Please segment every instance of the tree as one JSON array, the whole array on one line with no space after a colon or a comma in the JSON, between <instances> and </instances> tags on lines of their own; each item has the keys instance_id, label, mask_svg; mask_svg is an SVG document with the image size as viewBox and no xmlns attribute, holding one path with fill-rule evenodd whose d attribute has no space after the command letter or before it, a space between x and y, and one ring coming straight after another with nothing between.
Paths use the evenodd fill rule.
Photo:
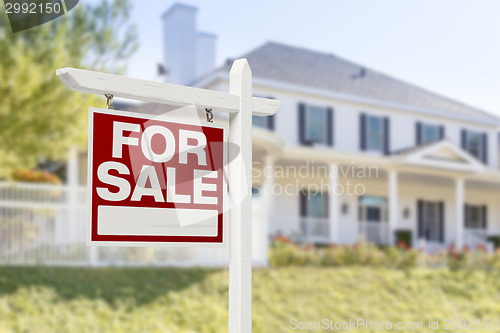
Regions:
<instances>
[{"instance_id":1,"label":"tree","mask_svg":"<svg viewBox=\"0 0 500 333\"><path fill-rule=\"evenodd\" d=\"M128 0L114 0L111 2L105 1L95 6L85 6L81 4L67 14L53 21L32 29L13 34L10 29L6 15L0 14L0 178L9 178L14 170L20 168L34 168L41 159L56 160L64 159L70 147L75 145L84 149L87 137L87 106L103 106L104 99L94 95L77 93L66 89L55 75L56 69L63 67L73 67L119 73L124 71L126 61L136 49L138 44L135 26L128 22L131 6Z\"/></svg>"}]
</instances>

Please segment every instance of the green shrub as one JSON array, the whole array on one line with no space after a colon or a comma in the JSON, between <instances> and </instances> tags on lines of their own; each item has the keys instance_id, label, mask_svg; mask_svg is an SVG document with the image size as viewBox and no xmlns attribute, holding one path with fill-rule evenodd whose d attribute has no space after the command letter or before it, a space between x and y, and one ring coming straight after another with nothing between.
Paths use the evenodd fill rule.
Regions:
<instances>
[{"instance_id":1,"label":"green shrub","mask_svg":"<svg viewBox=\"0 0 500 333\"><path fill-rule=\"evenodd\" d=\"M488 253L485 247L480 246L472 252L468 247L458 250L452 247L445 251L429 254L411 248L399 241L398 246L390 246L380 247L362 240L354 245L333 245L317 247L311 244L300 246L284 236L278 236L274 240L270 249L269 257L271 267L299 266L347 267L352 266L382 267L406 270L418 267L426 267L435 268L448 267L451 271L464 270L500 270L500 249L492 254Z\"/></svg>"},{"instance_id":2,"label":"green shrub","mask_svg":"<svg viewBox=\"0 0 500 333\"><path fill-rule=\"evenodd\" d=\"M500 236L489 236L488 239L488 241L493 243L494 244L494 248L496 249L500 247Z\"/></svg>"},{"instance_id":3,"label":"green shrub","mask_svg":"<svg viewBox=\"0 0 500 333\"><path fill-rule=\"evenodd\" d=\"M471 258L470 254L466 251L451 251L447 257L447 261L449 269L454 271L469 268L471 265Z\"/></svg>"},{"instance_id":4,"label":"green shrub","mask_svg":"<svg viewBox=\"0 0 500 333\"><path fill-rule=\"evenodd\" d=\"M388 262L388 267L391 267L401 269L406 269L415 268L417 265L417 260L420 255L423 255L419 252L405 247L387 247L386 250Z\"/></svg>"},{"instance_id":5,"label":"green shrub","mask_svg":"<svg viewBox=\"0 0 500 333\"><path fill-rule=\"evenodd\" d=\"M411 248L412 246L412 231L410 230L396 230L395 233L396 244L402 245L405 244L406 246Z\"/></svg>"},{"instance_id":6,"label":"green shrub","mask_svg":"<svg viewBox=\"0 0 500 333\"><path fill-rule=\"evenodd\" d=\"M189 332L208 333L227 332L228 314L228 272L224 269L187 269L151 267L134 268L0 267L0 332L79 333L111 332L116 333L185 333ZM500 284L499 273L486 271L467 272L444 269L416 269L405 271L385 268L352 266L339 268L295 267L254 269L252 282L253 314L253 333L336 332L330 329L292 330L288 324L292 318L309 321L327 318L338 321L347 321L351 318L365 318L373 322L388 321L394 322L423 321L423 328L412 330L380 329L371 331L376 333L498 332L497 329L448 330L428 328L428 317L439 319L461 317L474 320L498 318L500 299ZM369 329L339 330L339 332L364 333ZM378 249L379 253L385 253L385 249Z\"/></svg>"},{"instance_id":7,"label":"green shrub","mask_svg":"<svg viewBox=\"0 0 500 333\"><path fill-rule=\"evenodd\" d=\"M293 266L307 266L309 265L318 266L320 261L316 250L313 246L309 244L302 247L292 242L287 238L283 236L277 236L274 240L269 253L269 259L270 265L274 267Z\"/></svg>"},{"instance_id":8,"label":"green shrub","mask_svg":"<svg viewBox=\"0 0 500 333\"><path fill-rule=\"evenodd\" d=\"M331 267L354 266L386 267L406 269L416 267L419 254L418 252L404 247L389 247L381 248L369 243L362 241L354 245L332 245L324 247L316 247L310 244L304 246L300 246L292 242L288 238L281 236L277 236L274 240L270 250L269 258L271 267L296 266L318 266Z\"/></svg>"}]
</instances>

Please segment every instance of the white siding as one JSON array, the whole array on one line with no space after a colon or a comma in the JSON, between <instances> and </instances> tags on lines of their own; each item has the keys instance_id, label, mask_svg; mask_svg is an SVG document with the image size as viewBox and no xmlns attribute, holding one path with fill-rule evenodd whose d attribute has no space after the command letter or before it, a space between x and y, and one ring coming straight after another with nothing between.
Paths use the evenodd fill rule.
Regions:
<instances>
[{"instance_id":1,"label":"white siding","mask_svg":"<svg viewBox=\"0 0 500 333\"><path fill-rule=\"evenodd\" d=\"M298 139L298 103L310 104L327 107L332 107L334 111L334 149L349 152L360 152L360 143L359 114L363 113L390 118L390 148L392 152L416 146L416 122L439 125L443 125L445 130L445 137L461 148L461 130L465 129L488 133L488 167L498 169L498 145L496 128L492 126L486 126L458 120L435 117L423 114L421 115L405 111L389 110L336 100L321 98L315 98L306 95L302 96L281 91L269 92L271 91L256 88L256 95L265 96L271 96L282 101L280 109L276 115L275 132L283 138L290 144L295 145L299 144Z\"/></svg>"}]
</instances>

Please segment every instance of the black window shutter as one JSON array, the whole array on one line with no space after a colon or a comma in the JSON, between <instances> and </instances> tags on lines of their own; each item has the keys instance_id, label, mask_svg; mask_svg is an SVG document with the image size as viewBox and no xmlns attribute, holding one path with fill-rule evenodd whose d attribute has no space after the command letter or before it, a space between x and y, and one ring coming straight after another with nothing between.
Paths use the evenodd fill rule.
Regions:
<instances>
[{"instance_id":1,"label":"black window shutter","mask_svg":"<svg viewBox=\"0 0 500 333\"><path fill-rule=\"evenodd\" d=\"M465 151L467 147L467 131L463 129L461 131L461 146Z\"/></svg>"},{"instance_id":2,"label":"black window shutter","mask_svg":"<svg viewBox=\"0 0 500 333\"><path fill-rule=\"evenodd\" d=\"M488 138L487 133L483 133L482 136L482 159L483 163L487 164L488 162L488 153L487 155L488 149Z\"/></svg>"},{"instance_id":3,"label":"black window shutter","mask_svg":"<svg viewBox=\"0 0 500 333\"><path fill-rule=\"evenodd\" d=\"M417 203L417 216L418 222L417 220L418 226L418 237L419 239L424 238L423 225L423 202L422 200L418 200Z\"/></svg>"},{"instance_id":4,"label":"black window shutter","mask_svg":"<svg viewBox=\"0 0 500 333\"><path fill-rule=\"evenodd\" d=\"M488 227L487 222L487 206L485 205L484 204L481 208L482 223L482 227L485 229L489 228Z\"/></svg>"},{"instance_id":5,"label":"black window shutter","mask_svg":"<svg viewBox=\"0 0 500 333\"><path fill-rule=\"evenodd\" d=\"M384 143L384 153L385 155L389 155L390 153L390 122L388 117L384 117L383 120L383 124L384 124L383 128L384 132L383 131Z\"/></svg>"},{"instance_id":6,"label":"black window shutter","mask_svg":"<svg viewBox=\"0 0 500 333\"><path fill-rule=\"evenodd\" d=\"M328 108L326 109L327 115L327 143L329 146L333 146L334 142L334 111L332 108Z\"/></svg>"},{"instance_id":7,"label":"black window shutter","mask_svg":"<svg viewBox=\"0 0 500 333\"><path fill-rule=\"evenodd\" d=\"M273 116L269 116L267 117L268 123L267 121L267 126L269 130L274 131L275 127L275 115L271 115Z\"/></svg>"},{"instance_id":8,"label":"black window shutter","mask_svg":"<svg viewBox=\"0 0 500 333\"><path fill-rule=\"evenodd\" d=\"M360 115L360 129L359 127L360 133L360 150L362 151L366 150L366 114L362 113Z\"/></svg>"},{"instance_id":9,"label":"black window shutter","mask_svg":"<svg viewBox=\"0 0 500 333\"><path fill-rule=\"evenodd\" d=\"M299 191L300 209L300 216L302 217L306 217L307 215L307 197L305 192L303 191L305 190L301 190Z\"/></svg>"},{"instance_id":10,"label":"black window shutter","mask_svg":"<svg viewBox=\"0 0 500 333\"><path fill-rule=\"evenodd\" d=\"M438 208L439 216L439 240L442 244L444 241L444 202L440 201L438 204L439 210Z\"/></svg>"},{"instance_id":11,"label":"black window shutter","mask_svg":"<svg viewBox=\"0 0 500 333\"><path fill-rule=\"evenodd\" d=\"M305 133L305 104L303 103L299 103L298 106L298 117L299 137L299 142L302 144L306 144Z\"/></svg>"},{"instance_id":12,"label":"black window shutter","mask_svg":"<svg viewBox=\"0 0 500 333\"><path fill-rule=\"evenodd\" d=\"M440 125L439 128L439 138L440 140L444 139L445 135L445 129L443 125Z\"/></svg>"},{"instance_id":13,"label":"black window shutter","mask_svg":"<svg viewBox=\"0 0 500 333\"><path fill-rule=\"evenodd\" d=\"M421 137L422 126L421 122L417 122L416 125L416 145L420 145L422 142L422 135Z\"/></svg>"}]
</instances>

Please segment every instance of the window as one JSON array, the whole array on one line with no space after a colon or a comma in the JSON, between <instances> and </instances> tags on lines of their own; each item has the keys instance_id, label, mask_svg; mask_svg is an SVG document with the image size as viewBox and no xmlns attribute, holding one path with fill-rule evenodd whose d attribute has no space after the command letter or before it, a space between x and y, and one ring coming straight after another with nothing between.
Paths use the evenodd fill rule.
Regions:
<instances>
[{"instance_id":1,"label":"window","mask_svg":"<svg viewBox=\"0 0 500 333\"><path fill-rule=\"evenodd\" d=\"M465 135L464 149L466 150L472 155L478 159L481 160L483 159L482 152L482 134L478 132L472 131L465 131L464 135Z\"/></svg>"},{"instance_id":2,"label":"window","mask_svg":"<svg viewBox=\"0 0 500 333\"><path fill-rule=\"evenodd\" d=\"M325 237L328 235L328 221L325 219L328 215L328 195L320 193L309 193L301 191L300 196L301 213L300 230L304 236Z\"/></svg>"},{"instance_id":3,"label":"window","mask_svg":"<svg viewBox=\"0 0 500 333\"><path fill-rule=\"evenodd\" d=\"M440 140L444 138L444 126L429 124L425 124L417 121L416 126L416 145L427 144L425 143L434 142Z\"/></svg>"},{"instance_id":4,"label":"window","mask_svg":"<svg viewBox=\"0 0 500 333\"><path fill-rule=\"evenodd\" d=\"M368 151L382 151L383 149L384 138L383 135L383 119L380 117L370 116L366 116L366 126L365 130L366 136L366 141L365 146Z\"/></svg>"},{"instance_id":5,"label":"window","mask_svg":"<svg viewBox=\"0 0 500 333\"><path fill-rule=\"evenodd\" d=\"M380 222L381 220L381 211L380 207L367 207L366 210L366 220L370 222Z\"/></svg>"},{"instance_id":6,"label":"window","mask_svg":"<svg viewBox=\"0 0 500 333\"><path fill-rule=\"evenodd\" d=\"M418 200L417 203L418 210L417 221L418 239L425 239L429 241L443 243L445 240L445 209L443 201L430 201Z\"/></svg>"},{"instance_id":7,"label":"window","mask_svg":"<svg viewBox=\"0 0 500 333\"><path fill-rule=\"evenodd\" d=\"M317 143L325 144L329 146L333 146L334 139L333 128L334 110L329 107L321 107L310 105L303 103L298 103L298 138L300 143L304 145L310 145Z\"/></svg>"},{"instance_id":8,"label":"window","mask_svg":"<svg viewBox=\"0 0 500 333\"><path fill-rule=\"evenodd\" d=\"M465 226L466 228L475 229L482 229L486 227L484 221L486 221L485 211L484 206L470 205L466 205L465 208Z\"/></svg>"},{"instance_id":9,"label":"window","mask_svg":"<svg viewBox=\"0 0 500 333\"><path fill-rule=\"evenodd\" d=\"M386 220L387 200L386 198L373 196L362 196L359 200L360 213L359 218L360 221L373 222L381 222Z\"/></svg>"},{"instance_id":10,"label":"window","mask_svg":"<svg viewBox=\"0 0 500 333\"><path fill-rule=\"evenodd\" d=\"M274 119L271 118L274 116L252 116L252 126L253 126L266 129L273 130L274 125L273 124Z\"/></svg>"},{"instance_id":11,"label":"window","mask_svg":"<svg viewBox=\"0 0 500 333\"><path fill-rule=\"evenodd\" d=\"M265 129L268 129L272 131L274 130L274 116L252 116L252 126ZM274 99L274 97L255 96L258 97L266 98L270 99Z\"/></svg>"},{"instance_id":12,"label":"window","mask_svg":"<svg viewBox=\"0 0 500 333\"><path fill-rule=\"evenodd\" d=\"M309 194L309 199L307 202L307 208L306 213L308 217L315 217L319 218L326 217L326 199L324 195L319 193L317 194Z\"/></svg>"},{"instance_id":13,"label":"window","mask_svg":"<svg viewBox=\"0 0 500 333\"><path fill-rule=\"evenodd\" d=\"M261 187L256 186L252 186L252 196L255 197L259 197L261 194Z\"/></svg>"},{"instance_id":14,"label":"window","mask_svg":"<svg viewBox=\"0 0 500 333\"><path fill-rule=\"evenodd\" d=\"M440 241L440 236L439 213L439 208L437 202L423 202L423 230L425 239L431 241Z\"/></svg>"},{"instance_id":15,"label":"window","mask_svg":"<svg viewBox=\"0 0 500 333\"><path fill-rule=\"evenodd\" d=\"M359 130L360 138L359 142L361 151L368 151L381 152L386 155L390 154L390 117L381 117L360 113L359 117L360 123Z\"/></svg>"},{"instance_id":16,"label":"window","mask_svg":"<svg viewBox=\"0 0 500 333\"><path fill-rule=\"evenodd\" d=\"M327 110L324 108L313 106L307 106L307 110L305 119L306 123L305 139L309 142L327 143L327 122L328 124L327 115Z\"/></svg>"},{"instance_id":17,"label":"window","mask_svg":"<svg viewBox=\"0 0 500 333\"><path fill-rule=\"evenodd\" d=\"M435 125L426 124L422 124L420 129L421 131L420 135L421 137L421 144L424 144L430 142L438 141L440 138L440 130L439 126Z\"/></svg>"}]
</instances>

